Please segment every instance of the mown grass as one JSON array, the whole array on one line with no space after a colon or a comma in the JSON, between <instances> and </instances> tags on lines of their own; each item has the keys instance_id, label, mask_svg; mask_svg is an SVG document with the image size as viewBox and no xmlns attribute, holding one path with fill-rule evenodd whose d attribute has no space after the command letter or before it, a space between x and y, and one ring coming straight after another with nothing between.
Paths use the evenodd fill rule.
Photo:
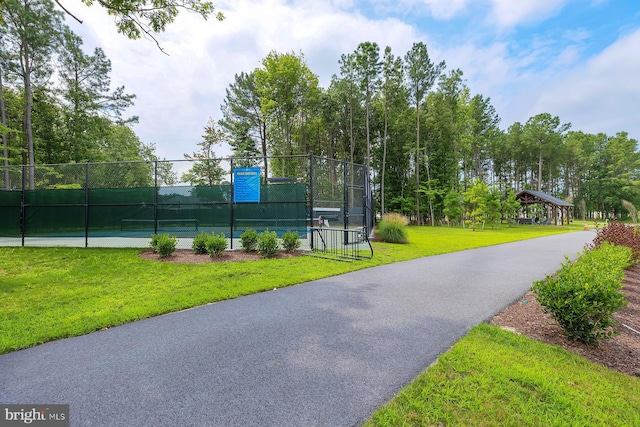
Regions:
<instances>
[{"instance_id":1,"label":"mown grass","mask_svg":"<svg viewBox=\"0 0 640 427\"><path fill-rule=\"evenodd\" d=\"M398 394L393 400L377 411L365 426L598 426L640 426L640 379L616 373L557 347L532 340L487 324L483 324L476 327L457 343L432 366Z\"/></svg>"},{"instance_id":2,"label":"mown grass","mask_svg":"<svg viewBox=\"0 0 640 427\"><path fill-rule=\"evenodd\" d=\"M71 248L0 248L0 354L60 338L81 335L97 330L165 313L281 287L368 267L425 256L525 239L545 235L569 231L567 227L524 226L477 232L455 228L409 227L409 245L374 243L375 254L372 260L349 263L332 261L311 257L302 257L233 263L177 264L146 260L138 257L139 249Z\"/></svg>"}]
</instances>

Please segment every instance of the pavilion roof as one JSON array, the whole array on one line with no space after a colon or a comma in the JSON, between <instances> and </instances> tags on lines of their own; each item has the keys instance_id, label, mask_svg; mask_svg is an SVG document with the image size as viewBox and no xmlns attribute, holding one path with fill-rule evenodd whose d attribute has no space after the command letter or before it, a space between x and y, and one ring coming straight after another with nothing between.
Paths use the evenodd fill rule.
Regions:
<instances>
[{"instance_id":1,"label":"pavilion roof","mask_svg":"<svg viewBox=\"0 0 640 427\"><path fill-rule=\"evenodd\" d=\"M554 205L560 207L573 207L574 205L570 203L545 193L539 191L531 190L523 190L515 196L520 200L522 204L549 204Z\"/></svg>"}]
</instances>

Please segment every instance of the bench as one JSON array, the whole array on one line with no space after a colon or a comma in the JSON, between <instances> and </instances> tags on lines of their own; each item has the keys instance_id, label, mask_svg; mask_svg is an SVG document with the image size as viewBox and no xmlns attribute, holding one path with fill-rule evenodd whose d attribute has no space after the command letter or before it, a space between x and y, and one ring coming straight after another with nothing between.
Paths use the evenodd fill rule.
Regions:
<instances>
[{"instance_id":1,"label":"bench","mask_svg":"<svg viewBox=\"0 0 640 427\"><path fill-rule=\"evenodd\" d=\"M198 231L199 227L199 219L191 218L183 218L179 219L171 219L157 220L158 227L159 229L162 225L169 226L173 225L182 227L190 225L194 225L195 231ZM149 228L153 228L156 221L155 220L141 219L121 219L121 231L124 231L126 224L130 224L134 225L138 224L142 227L139 228L145 228L145 224L149 224Z\"/></svg>"},{"instance_id":2,"label":"bench","mask_svg":"<svg viewBox=\"0 0 640 427\"><path fill-rule=\"evenodd\" d=\"M520 224L533 224L533 219L531 218L517 218L517 223Z\"/></svg>"}]
</instances>

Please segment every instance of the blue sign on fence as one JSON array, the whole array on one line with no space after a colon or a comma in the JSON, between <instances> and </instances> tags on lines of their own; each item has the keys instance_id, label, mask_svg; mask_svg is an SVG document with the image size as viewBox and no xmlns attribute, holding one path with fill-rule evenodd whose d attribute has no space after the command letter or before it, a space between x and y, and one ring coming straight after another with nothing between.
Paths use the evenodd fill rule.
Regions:
<instances>
[{"instance_id":1,"label":"blue sign on fence","mask_svg":"<svg viewBox=\"0 0 640 427\"><path fill-rule=\"evenodd\" d=\"M234 203L249 202L260 202L260 168L236 168L234 171Z\"/></svg>"}]
</instances>

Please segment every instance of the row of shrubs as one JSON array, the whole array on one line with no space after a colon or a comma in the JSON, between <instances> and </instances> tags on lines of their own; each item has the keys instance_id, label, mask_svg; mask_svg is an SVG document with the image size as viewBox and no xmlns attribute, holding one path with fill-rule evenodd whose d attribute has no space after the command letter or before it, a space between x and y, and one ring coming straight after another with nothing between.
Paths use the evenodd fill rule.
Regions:
<instances>
[{"instance_id":1,"label":"row of shrubs","mask_svg":"<svg viewBox=\"0 0 640 427\"><path fill-rule=\"evenodd\" d=\"M622 291L625 269L640 260L640 234L637 227L612 221L602 228L596 227L596 238L579 256L576 261L563 263L560 271L542 281L535 282L532 289L545 312L550 313L562 328L567 337L591 344L595 344L618 333L613 327L617 323L612 315L627 306L627 302Z\"/></svg>"},{"instance_id":2,"label":"row of shrubs","mask_svg":"<svg viewBox=\"0 0 640 427\"><path fill-rule=\"evenodd\" d=\"M287 231L282 236L282 245L278 240L276 232L267 230L259 234L255 230L247 229L240 235L240 242L243 250L247 252L257 251L262 256L266 258L274 256L283 248L286 252L291 252L302 246L298 232ZM224 233L217 234L214 232L209 233L203 232L197 235L193 240L192 248L195 254L207 254L212 257L217 257L222 255L228 247L227 239ZM176 236L168 234L156 234L152 236L150 246L161 257L165 257L170 255L176 250L177 242Z\"/></svg>"}]
</instances>

